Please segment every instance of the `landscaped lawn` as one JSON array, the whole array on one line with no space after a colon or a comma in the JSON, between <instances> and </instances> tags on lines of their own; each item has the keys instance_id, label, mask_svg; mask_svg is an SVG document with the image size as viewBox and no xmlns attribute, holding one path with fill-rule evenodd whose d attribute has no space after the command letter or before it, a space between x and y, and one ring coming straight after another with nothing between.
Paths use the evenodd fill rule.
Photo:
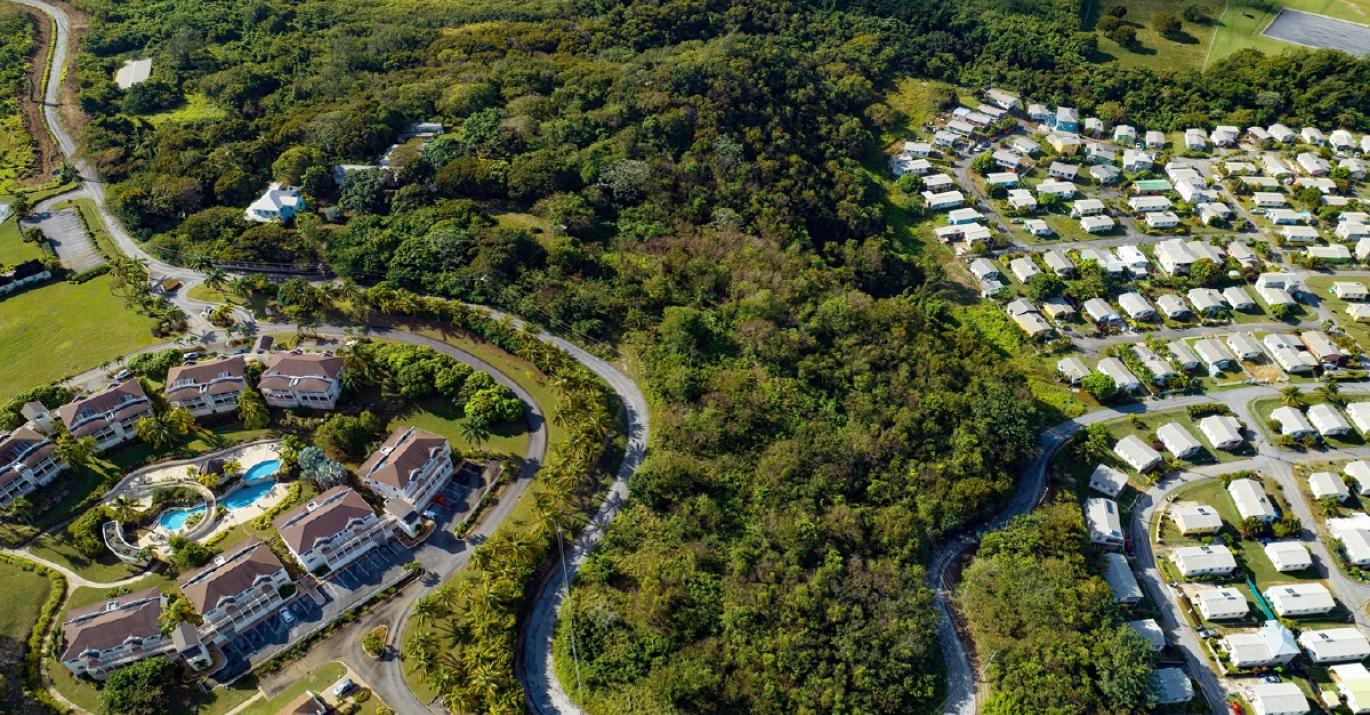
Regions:
<instances>
[{"instance_id":1,"label":"landscaped lawn","mask_svg":"<svg viewBox=\"0 0 1370 715\"><path fill-rule=\"evenodd\" d=\"M37 244L22 241L17 218L12 217L0 223L0 264L7 265L14 265L30 259L43 259L53 255Z\"/></svg>"},{"instance_id":2,"label":"landscaped lawn","mask_svg":"<svg viewBox=\"0 0 1370 715\"><path fill-rule=\"evenodd\" d=\"M524 457L528 441L526 426L521 420L516 424L499 426L491 431L489 440L478 444L470 442L462 436L461 425L465 420L461 415L459 408L448 399L428 399L420 402L412 409L395 417L387 427L387 432L410 426L430 431L447 438L454 451L465 452L480 450L510 454L517 457Z\"/></svg>"},{"instance_id":3,"label":"landscaped lawn","mask_svg":"<svg viewBox=\"0 0 1370 715\"><path fill-rule=\"evenodd\" d=\"M346 674L346 669L343 664L335 661L321 666L274 697L256 701L240 711L241 715L273 715L299 695L308 690L327 700L331 699L331 687ZM380 703L374 695L360 706L359 713L367 715L375 712Z\"/></svg>"},{"instance_id":4,"label":"landscaped lawn","mask_svg":"<svg viewBox=\"0 0 1370 715\"><path fill-rule=\"evenodd\" d=\"M42 605L48 595L50 583L48 578L44 574L26 570L5 562L0 562L0 583L4 584L3 588L6 604L0 611L0 638L8 638L22 642L27 638L37 618Z\"/></svg>"},{"instance_id":5,"label":"landscaped lawn","mask_svg":"<svg viewBox=\"0 0 1370 715\"><path fill-rule=\"evenodd\" d=\"M110 277L102 276L80 285L59 282L18 293L0 301L0 364L7 366L0 374L0 399L7 399L18 392L67 377L98 366L103 362L159 342L151 333L154 321L125 308L120 298L110 292Z\"/></svg>"},{"instance_id":6,"label":"landscaped lawn","mask_svg":"<svg viewBox=\"0 0 1370 715\"><path fill-rule=\"evenodd\" d=\"M1331 312L1337 325L1363 350L1370 346L1370 324L1356 322L1346 313L1347 301L1337 298L1331 291L1332 284L1336 282L1353 282L1367 284L1365 278L1340 278L1334 275L1317 275L1307 279L1308 290L1319 298Z\"/></svg>"},{"instance_id":7,"label":"landscaped lawn","mask_svg":"<svg viewBox=\"0 0 1370 715\"><path fill-rule=\"evenodd\" d=\"M1224 523L1224 527L1220 534L1223 541L1239 556L1238 561L1244 564L1261 590L1274 583L1300 581L1299 574L1283 573L1277 571L1265 553L1263 544L1257 540L1242 540L1234 529L1240 521L1235 506L1221 479L1213 478L1200 481L1176 491L1168 505L1189 501L1205 504L1217 510ZM1167 551L1175 547L1204 543L1199 535L1183 536L1170 518L1164 518L1160 527L1160 550ZM1266 492L1279 503L1283 497L1266 482Z\"/></svg>"},{"instance_id":8,"label":"landscaped lawn","mask_svg":"<svg viewBox=\"0 0 1370 715\"><path fill-rule=\"evenodd\" d=\"M82 577L101 582L110 582L124 579L136 575L139 570L119 560L110 553L106 553L96 560L87 559L69 541L64 530L56 533L43 534L32 542L30 548L33 554L37 557L66 566Z\"/></svg>"}]
</instances>

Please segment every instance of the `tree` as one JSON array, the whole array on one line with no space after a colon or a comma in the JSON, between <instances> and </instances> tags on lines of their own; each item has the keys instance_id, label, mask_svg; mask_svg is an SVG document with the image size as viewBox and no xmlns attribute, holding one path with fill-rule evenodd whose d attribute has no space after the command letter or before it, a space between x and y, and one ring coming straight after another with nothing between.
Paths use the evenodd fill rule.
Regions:
<instances>
[{"instance_id":1,"label":"tree","mask_svg":"<svg viewBox=\"0 0 1370 715\"><path fill-rule=\"evenodd\" d=\"M306 172L310 167L326 165L326 159L319 149L309 146L297 146L284 150L272 164L272 174L275 181L287 186L298 186Z\"/></svg>"},{"instance_id":2,"label":"tree","mask_svg":"<svg viewBox=\"0 0 1370 715\"><path fill-rule=\"evenodd\" d=\"M1178 34L1182 28L1182 24L1180 20L1173 12L1166 10L1156 12L1153 16L1153 27L1160 34L1164 36L1172 36Z\"/></svg>"},{"instance_id":3,"label":"tree","mask_svg":"<svg viewBox=\"0 0 1370 715\"><path fill-rule=\"evenodd\" d=\"M136 661L112 672L106 679L100 691L100 696L105 712L114 715L160 715L180 709L177 686L178 680L178 666L165 656L156 656Z\"/></svg>"},{"instance_id":4,"label":"tree","mask_svg":"<svg viewBox=\"0 0 1370 715\"><path fill-rule=\"evenodd\" d=\"M986 152L978 155L972 160L970 168L983 177L995 169L995 163L990 153Z\"/></svg>"},{"instance_id":5,"label":"tree","mask_svg":"<svg viewBox=\"0 0 1370 715\"><path fill-rule=\"evenodd\" d=\"M299 465L301 478L323 490L345 482L346 472L340 463L328 458L321 450L315 447L307 447L299 451Z\"/></svg>"},{"instance_id":6,"label":"tree","mask_svg":"<svg viewBox=\"0 0 1370 715\"><path fill-rule=\"evenodd\" d=\"M1284 406L1298 408L1303 406L1306 402L1302 392L1297 385L1288 385L1280 389L1279 394L1280 403Z\"/></svg>"},{"instance_id":7,"label":"tree","mask_svg":"<svg viewBox=\"0 0 1370 715\"><path fill-rule=\"evenodd\" d=\"M1081 380L1081 387L1099 402L1108 402L1118 395L1118 390L1115 381L1108 375L1098 372L1092 372Z\"/></svg>"},{"instance_id":8,"label":"tree","mask_svg":"<svg viewBox=\"0 0 1370 715\"><path fill-rule=\"evenodd\" d=\"M1066 289L1066 283L1055 274L1050 272L1041 272L1030 277L1027 283L1027 291L1029 296L1033 301L1038 302L1061 295Z\"/></svg>"},{"instance_id":9,"label":"tree","mask_svg":"<svg viewBox=\"0 0 1370 715\"><path fill-rule=\"evenodd\" d=\"M370 410L365 410L355 416L342 414L335 414L331 416L314 431L313 444L331 455L346 457L359 458L365 455L371 442L375 440L385 426Z\"/></svg>"},{"instance_id":10,"label":"tree","mask_svg":"<svg viewBox=\"0 0 1370 715\"><path fill-rule=\"evenodd\" d=\"M1123 47L1128 48L1135 46L1137 39L1137 32L1135 28L1129 25L1119 25L1106 33L1106 37Z\"/></svg>"},{"instance_id":11,"label":"tree","mask_svg":"<svg viewBox=\"0 0 1370 715\"><path fill-rule=\"evenodd\" d=\"M141 418L135 422L135 429L140 439L147 443L155 449L160 449L174 441L177 435L176 428L168 418L166 414L154 414L150 416Z\"/></svg>"},{"instance_id":12,"label":"tree","mask_svg":"<svg viewBox=\"0 0 1370 715\"><path fill-rule=\"evenodd\" d=\"M1208 24L1211 20L1206 7L1197 3L1188 3L1183 9L1181 13L1184 20L1194 24Z\"/></svg>"},{"instance_id":13,"label":"tree","mask_svg":"<svg viewBox=\"0 0 1370 715\"><path fill-rule=\"evenodd\" d=\"M97 450L98 446L94 438L90 436L75 439L67 430L61 430L56 437L54 455L60 460L74 467L83 467L87 465Z\"/></svg>"},{"instance_id":14,"label":"tree","mask_svg":"<svg viewBox=\"0 0 1370 715\"><path fill-rule=\"evenodd\" d=\"M513 422L523 415L524 405L507 387L497 385L475 392L467 401L464 408L467 420L481 426L487 427L497 424Z\"/></svg>"},{"instance_id":15,"label":"tree","mask_svg":"<svg viewBox=\"0 0 1370 715\"><path fill-rule=\"evenodd\" d=\"M1122 25L1122 20L1118 17L1110 14L1100 17L1095 24L1095 28L1106 35L1115 30Z\"/></svg>"},{"instance_id":16,"label":"tree","mask_svg":"<svg viewBox=\"0 0 1370 715\"><path fill-rule=\"evenodd\" d=\"M354 171L347 174L342 182L338 206L354 214L382 214L386 212L386 190L389 180L389 174L383 169L376 168Z\"/></svg>"},{"instance_id":17,"label":"tree","mask_svg":"<svg viewBox=\"0 0 1370 715\"><path fill-rule=\"evenodd\" d=\"M244 429L255 430L265 429L270 423L270 411L259 390L247 385L240 394L238 406L238 415Z\"/></svg>"},{"instance_id":18,"label":"tree","mask_svg":"<svg viewBox=\"0 0 1370 715\"><path fill-rule=\"evenodd\" d=\"M1345 400L1341 393L1339 385L1335 380L1325 380L1317 390L1318 396L1325 402L1341 407L1345 406Z\"/></svg>"},{"instance_id":19,"label":"tree","mask_svg":"<svg viewBox=\"0 0 1370 715\"><path fill-rule=\"evenodd\" d=\"M170 549L169 564L182 573L202 566L214 556L214 552L202 544L198 542L179 535L169 537L168 543Z\"/></svg>"},{"instance_id":20,"label":"tree","mask_svg":"<svg viewBox=\"0 0 1370 715\"><path fill-rule=\"evenodd\" d=\"M117 520L123 523L131 522L136 516L137 512L136 508L137 502L125 494L120 494L111 501L110 506L112 516Z\"/></svg>"}]
</instances>

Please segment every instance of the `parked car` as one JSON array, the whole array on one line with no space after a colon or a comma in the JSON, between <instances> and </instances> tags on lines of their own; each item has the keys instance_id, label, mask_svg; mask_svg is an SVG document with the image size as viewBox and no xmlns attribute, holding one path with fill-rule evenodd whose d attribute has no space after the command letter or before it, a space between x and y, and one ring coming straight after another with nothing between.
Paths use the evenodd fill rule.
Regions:
<instances>
[{"instance_id":1,"label":"parked car","mask_svg":"<svg viewBox=\"0 0 1370 715\"><path fill-rule=\"evenodd\" d=\"M341 698L345 696L355 688L355 683L349 678L345 678L335 685L332 691L333 696Z\"/></svg>"},{"instance_id":2,"label":"parked car","mask_svg":"<svg viewBox=\"0 0 1370 715\"><path fill-rule=\"evenodd\" d=\"M126 368L121 370L115 374L114 379L121 381L127 380L133 377L134 373L129 369Z\"/></svg>"},{"instance_id":3,"label":"parked car","mask_svg":"<svg viewBox=\"0 0 1370 715\"><path fill-rule=\"evenodd\" d=\"M280 617L285 624L290 625L296 622L297 619L293 612L288 608L282 608L279 613Z\"/></svg>"}]
</instances>

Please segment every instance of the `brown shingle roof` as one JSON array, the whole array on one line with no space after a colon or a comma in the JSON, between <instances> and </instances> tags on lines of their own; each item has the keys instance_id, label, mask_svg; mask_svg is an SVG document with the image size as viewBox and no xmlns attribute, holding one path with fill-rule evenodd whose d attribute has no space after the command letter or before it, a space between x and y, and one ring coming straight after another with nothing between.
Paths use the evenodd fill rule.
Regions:
<instances>
[{"instance_id":1,"label":"brown shingle roof","mask_svg":"<svg viewBox=\"0 0 1370 715\"><path fill-rule=\"evenodd\" d=\"M311 692L306 690L278 711L275 715L324 715L327 711L326 706Z\"/></svg>"},{"instance_id":2,"label":"brown shingle roof","mask_svg":"<svg viewBox=\"0 0 1370 715\"><path fill-rule=\"evenodd\" d=\"M145 406L147 397L140 383L135 377L122 383L112 386L104 391L90 396L74 400L57 409L58 417L70 428L84 419L116 410L122 405L142 400Z\"/></svg>"},{"instance_id":3,"label":"brown shingle roof","mask_svg":"<svg viewBox=\"0 0 1370 715\"><path fill-rule=\"evenodd\" d=\"M203 389L213 394L241 391L246 362L242 356L234 356L226 358L192 365L174 366L168 373L166 382L168 399L175 402L190 400L200 395Z\"/></svg>"},{"instance_id":4,"label":"brown shingle roof","mask_svg":"<svg viewBox=\"0 0 1370 715\"><path fill-rule=\"evenodd\" d=\"M242 545L233 553L219 557L212 563L190 574L179 583L191 604L202 614L214 608L222 598L237 595L248 589L260 577L271 574L283 568L279 560L263 542L254 537Z\"/></svg>"},{"instance_id":5,"label":"brown shingle roof","mask_svg":"<svg viewBox=\"0 0 1370 715\"><path fill-rule=\"evenodd\" d=\"M312 500L277 519L275 524L282 539L298 555L313 547L317 540L331 537L342 531L351 520L374 515L374 511L358 492L350 487L338 486L327 491Z\"/></svg>"},{"instance_id":6,"label":"brown shingle roof","mask_svg":"<svg viewBox=\"0 0 1370 715\"><path fill-rule=\"evenodd\" d=\"M70 660L88 649L103 650L117 645L134 636L148 638L160 635L159 617L161 612L161 595L157 586L145 590L120 596L70 612L63 628L63 636L66 644L61 657L62 661Z\"/></svg>"},{"instance_id":7,"label":"brown shingle roof","mask_svg":"<svg viewBox=\"0 0 1370 715\"><path fill-rule=\"evenodd\" d=\"M358 470L364 479L374 481L402 490L410 481L411 473L421 467L428 461L434 450L441 449L447 441L439 435L417 428L405 428L392 433L377 451L373 453Z\"/></svg>"},{"instance_id":8,"label":"brown shingle roof","mask_svg":"<svg viewBox=\"0 0 1370 715\"><path fill-rule=\"evenodd\" d=\"M260 388L270 390L286 390L295 389L308 392L326 392L341 374L343 367L342 359L335 356L312 354L289 355L278 358L263 374L259 384Z\"/></svg>"}]
</instances>

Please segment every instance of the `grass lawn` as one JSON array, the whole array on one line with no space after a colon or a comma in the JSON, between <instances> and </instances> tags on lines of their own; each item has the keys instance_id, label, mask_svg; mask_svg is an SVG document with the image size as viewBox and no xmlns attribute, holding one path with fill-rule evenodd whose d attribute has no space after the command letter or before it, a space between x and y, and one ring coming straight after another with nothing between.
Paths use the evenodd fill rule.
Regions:
<instances>
[{"instance_id":1,"label":"grass lawn","mask_svg":"<svg viewBox=\"0 0 1370 715\"><path fill-rule=\"evenodd\" d=\"M914 131L930 121L942 107L952 102L957 95L957 87L940 81L905 78L896 82L894 89L887 95L885 100L888 105L902 113L907 119L908 127Z\"/></svg>"},{"instance_id":2,"label":"grass lawn","mask_svg":"<svg viewBox=\"0 0 1370 715\"><path fill-rule=\"evenodd\" d=\"M39 244L22 241L17 218L11 217L0 224L0 264L13 265L32 259L43 259L53 255Z\"/></svg>"},{"instance_id":3,"label":"grass lawn","mask_svg":"<svg viewBox=\"0 0 1370 715\"><path fill-rule=\"evenodd\" d=\"M1166 0L1087 0L1083 27L1092 30L1100 17L1121 6L1128 10L1122 21L1137 31L1137 41L1132 47L1123 47L1100 32L1096 32L1101 61L1114 61L1124 66L1146 67L1158 71L1200 69L1204 64L1208 46L1215 30L1215 22L1224 9L1224 0L1198 0L1196 4L1206 9L1210 23L1200 24L1182 21L1182 31L1174 37L1161 36L1152 26L1153 16L1160 11L1169 11L1179 18L1184 4Z\"/></svg>"},{"instance_id":4,"label":"grass lawn","mask_svg":"<svg viewBox=\"0 0 1370 715\"><path fill-rule=\"evenodd\" d=\"M341 662L333 661L320 667L271 699L259 699L240 711L241 715L272 715L307 690L314 693L327 701L331 700L331 687L347 673L346 668ZM381 704L374 694L355 711L365 715L374 714ZM345 700L350 702L358 691L354 691L353 695Z\"/></svg>"},{"instance_id":5,"label":"grass lawn","mask_svg":"<svg viewBox=\"0 0 1370 715\"><path fill-rule=\"evenodd\" d=\"M32 542L30 548L34 555L45 560L64 565L84 578L102 582L110 582L124 579L139 574L138 570L114 557L113 554L105 553L97 560L91 560L82 555L68 539L64 531L60 531L55 534L43 534Z\"/></svg>"},{"instance_id":6,"label":"grass lawn","mask_svg":"<svg viewBox=\"0 0 1370 715\"><path fill-rule=\"evenodd\" d=\"M1252 414L1261 422L1256 428L1263 431L1269 440L1275 440L1278 436L1278 432L1267 427L1266 423L1273 411L1282 405L1279 397L1267 397L1254 400L1250 405ZM1323 442L1332 447L1349 447L1366 445L1366 440L1353 428L1349 434L1339 437L1324 437ZM1303 404L1298 408L1306 412L1307 407L1327 401L1314 392L1303 394ZM1348 403L1361 401L1366 398L1362 396L1344 394L1340 398ZM1337 408L1349 425L1350 421L1343 409Z\"/></svg>"},{"instance_id":7,"label":"grass lawn","mask_svg":"<svg viewBox=\"0 0 1370 715\"><path fill-rule=\"evenodd\" d=\"M526 427L521 418L517 424L502 425L491 431L490 438L486 441L478 444L470 442L462 437L461 425L465 421L459 408L448 399L427 399L418 403L410 410L394 418L387 427L387 431L393 431L402 427L412 426L427 430L447 438L455 451L466 452L480 450L511 454L516 457L524 457L528 442Z\"/></svg>"},{"instance_id":8,"label":"grass lawn","mask_svg":"<svg viewBox=\"0 0 1370 715\"><path fill-rule=\"evenodd\" d=\"M245 301L241 297L208 287L203 284L197 284L189 289L186 294L191 299L204 302L219 303L228 303L236 305L244 305Z\"/></svg>"},{"instance_id":9,"label":"grass lawn","mask_svg":"<svg viewBox=\"0 0 1370 715\"><path fill-rule=\"evenodd\" d=\"M1226 11L1221 15L1208 57L1209 64L1241 49L1253 48L1269 54L1301 49L1297 46L1266 37L1261 34L1283 7L1370 25L1370 1L1364 0L1230 0Z\"/></svg>"},{"instance_id":10,"label":"grass lawn","mask_svg":"<svg viewBox=\"0 0 1370 715\"><path fill-rule=\"evenodd\" d=\"M1259 587L1263 589L1272 584L1308 580L1299 578L1302 572L1284 573L1277 571L1265 552L1260 540L1242 540L1233 527L1240 521L1234 504L1220 478L1213 478L1196 482L1176 491L1170 504L1192 501L1208 505L1218 511L1225 525L1219 536L1237 555ZM1183 546L1195 545L1215 540L1213 536L1182 535L1172 520L1167 518L1162 520L1159 532L1159 544L1162 550ZM1267 483L1266 491L1279 502L1283 497ZM1248 591L1242 584L1241 590Z\"/></svg>"},{"instance_id":11,"label":"grass lawn","mask_svg":"<svg viewBox=\"0 0 1370 715\"><path fill-rule=\"evenodd\" d=\"M0 638L8 638L23 642L27 638L37 618L42 605L47 598L50 584L48 578L41 573L25 570L9 563L0 562L0 582L4 583L4 592L6 600L6 608L0 610Z\"/></svg>"},{"instance_id":12,"label":"grass lawn","mask_svg":"<svg viewBox=\"0 0 1370 715\"><path fill-rule=\"evenodd\" d=\"M192 123L217 120L225 116L225 110L213 104L206 96L196 93L186 94L186 103L180 107L144 117L154 126L166 123Z\"/></svg>"},{"instance_id":13,"label":"grass lawn","mask_svg":"<svg viewBox=\"0 0 1370 715\"><path fill-rule=\"evenodd\" d=\"M125 308L121 300L110 292L110 277L102 276L80 285L59 282L19 293L0 301L0 362L8 367L0 375L0 397L7 398L20 391L57 380L97 366L107 360L156 343L158 339L152 335L153 320Z\"/></svg>"}]
</instances>

